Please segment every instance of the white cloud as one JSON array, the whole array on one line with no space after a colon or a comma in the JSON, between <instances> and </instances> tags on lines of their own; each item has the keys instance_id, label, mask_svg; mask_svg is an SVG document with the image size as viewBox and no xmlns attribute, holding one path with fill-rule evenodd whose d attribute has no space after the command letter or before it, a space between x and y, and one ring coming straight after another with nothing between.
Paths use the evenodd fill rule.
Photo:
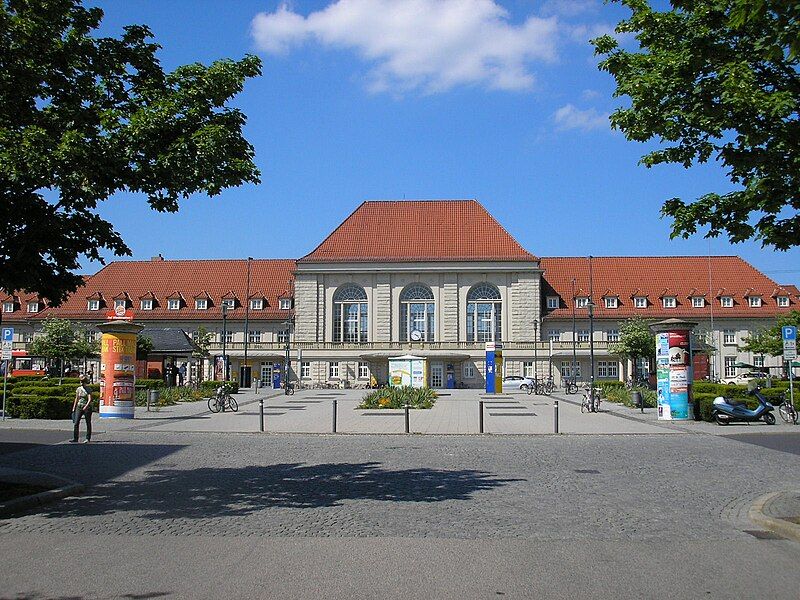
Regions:
<instances>
[{"instance_id":1,"label":"white cloud","mask_svg":"<svg viewBox=\"0 0 800 600\"><path fill-rule=\"evenodd\" d=\"M601 95L599 91L592 89L584 89L581 94L581 98L584 100L593 100L600 97Z\"/></svg>"},{"instance_id":2,"label":"white cloud","mask_svg":"<svg viewBox=\"0 0 800 600\"><path fill-rule=\"evenodd\" d=\"M338 0L325 8L303 17L284 4L273 13L260 13L252 20L251 31L258 48L268 53L281 54L312 39L324 46L356 50L366 61L374 65L368 75L368 88L375 92L421 89L427 92L438 92L462 85L482 85L491 89L524 90L532 88L535 80L529 64L535 61L551 62L555 60L558 40L557 18L530 17L518 25L510 23L507 11L492 0Z\"/></svg>"},{"instance_id":3,"label":"white cloud","mask_svg":"<svg viewBox=\"0 0 800 600\"><path fill-rule=\"evenodd\" d=\"M542 6L542 14L554 14L569 17L584 16L597 13L600 8L600 2L597 0L546 0Z\"/></svg>"},{"instance_id":4,"label":"white cloud","mask_svg":"<svg viewBox=\"0 0 800 600\"><path fill-rule=\"evenodd\" d=\"M577 129L583 131L589 131L597 129L609 129L609 113L604 114L598 113L596 109L592 108L581 110L571 104L567 104L556 111L553 118L559 130L564 130Z\"/></svg>"}]
</instances>

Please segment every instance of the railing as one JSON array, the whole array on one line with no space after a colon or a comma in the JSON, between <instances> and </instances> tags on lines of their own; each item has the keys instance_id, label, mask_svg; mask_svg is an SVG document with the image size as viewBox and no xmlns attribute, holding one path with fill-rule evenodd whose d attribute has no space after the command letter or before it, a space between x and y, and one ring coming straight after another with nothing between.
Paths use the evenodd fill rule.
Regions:
<instances>
[{"instance_id":1,"label":"railing","mask_svg":"<svg viewBox=\"0 0 800 600\"><path fill-rule=\"evenodd\" d=\"M361 343L341 342L313 342L293 341L289 344L290 350L350 350L419 351L423 350L468 351L483 351L486 343L480 342L368 342ZM539 342L529 341L525 342L503 342L503 350L534 350L544 356L550 351L550 342L543 341ZM286 352L286 342L248 342L248 350ZM573 347L572 342L553 342L553 352L571 351ZM226 351L236 352L244 350L245 342L227 342L225 345ZM608 349L610 343L605 341L594 341L594 347L596 351L603 351ZM579 351L587 351L591 348L589 342L577 342L574 347ZM215 352L221 352L223 346L221 342L211 342L208 350Z\"/></svg>"}]
</instances>

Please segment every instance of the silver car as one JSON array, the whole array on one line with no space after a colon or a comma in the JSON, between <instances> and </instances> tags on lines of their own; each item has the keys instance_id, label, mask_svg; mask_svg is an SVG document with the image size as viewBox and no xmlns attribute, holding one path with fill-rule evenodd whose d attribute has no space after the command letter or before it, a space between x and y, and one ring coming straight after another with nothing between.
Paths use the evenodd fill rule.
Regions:
<instances>
[{"instance_id":1,"label":"silver car","mask_svg":"<svg viewBox=\"0 0 800 600\"><path fill-rule=\"evenodd\" d=\"M503 378L502 386L504 390L521 390L525 391L533 385L533 379L520 376L508 376Z\"/></svg>"}]
</instances>

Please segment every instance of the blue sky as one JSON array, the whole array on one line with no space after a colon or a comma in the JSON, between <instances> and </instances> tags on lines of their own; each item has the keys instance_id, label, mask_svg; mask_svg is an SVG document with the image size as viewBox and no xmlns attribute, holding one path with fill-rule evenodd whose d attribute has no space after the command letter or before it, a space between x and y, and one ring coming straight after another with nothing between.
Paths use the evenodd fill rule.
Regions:
<instances>
[{"instance_id":1,"label":"blue sky","mask_svg":"<svg viewBox=\"0 0 800 600\"><path fill-rule=\"evenodd\" d=\"M148 24L163 48L159 55L165 68L254 53L263 59L263 76L249 81L234 103L248 115L245 135L254 145L263 183L229 190L212 199L200 195L184 201L178 214L153 213L140 195L119 194L102 205L101 214L113 222L139 260L161 253L167 258L297 258L309 252L365 199L477 198L524 247L538 256L738 254L783 284L800 281L800 250L774 252L754 243L731 245L722 239L669 240L669 221L658 218L662 201L677 196L689 200L710 191L724 192L732 188L718 166L644 168L636 163L648 147L627 141L608 126L606 115L625 100L612 98L613 79L598 70L588 38L613 29L626 10L597 0L460 0L446 5L436 0L247 1L175 0L112 0L93 2L106 10L101 35L117 36L125 24Z\"/></svg>"}]
</instances>

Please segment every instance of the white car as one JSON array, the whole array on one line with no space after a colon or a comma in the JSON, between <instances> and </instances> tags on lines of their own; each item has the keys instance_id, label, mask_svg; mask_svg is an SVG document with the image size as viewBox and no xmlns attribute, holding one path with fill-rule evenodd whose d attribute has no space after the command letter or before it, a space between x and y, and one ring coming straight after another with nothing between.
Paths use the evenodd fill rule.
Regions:
<instances>
[{"instance_id":1,"label":"white car","mask_svg":"<svg viewBox=\"0 0 800 600\"><path fill-rule=\"evenodd\" d=\"M724 384L737 385L746 385L750 382L759 379L766 379L767 375L765 373L755 372L749 372L745 373L742 373L732 377L724 377L719 381Z\"/></svg>"},{"instance_id":2,"label":"white car","mask_svg":"<svg viewBox=\"0 0 800 600\"><path fill-rule=\"evenodd\" d=\"M502 386L504 390L526 390L533 385L533 379L520 376L508 376L503 378Z\"/></svg>"}]
</instances>

